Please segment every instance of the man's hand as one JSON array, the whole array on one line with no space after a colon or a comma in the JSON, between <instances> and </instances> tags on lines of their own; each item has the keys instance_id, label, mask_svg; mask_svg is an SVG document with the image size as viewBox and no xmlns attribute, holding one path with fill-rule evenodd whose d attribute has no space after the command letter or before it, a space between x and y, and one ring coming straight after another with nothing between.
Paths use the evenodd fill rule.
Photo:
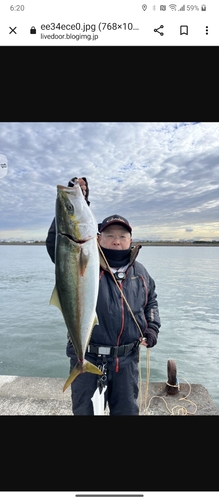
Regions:
<instances>
[{"instance_id":1,"label":"man's hand","mask_svg":"<svg viewBox=\"0 0 219 500\"><path fill-rule=\"evenodd\" d=\"M145 334L147 344L147 348L151 348L157 344L157 336L158 336L157 332L153 329L152 328L148 328L145 332L144 336Z\"/></svg>"},{"instance_id":2,"label":"man's hand","mask_svg":"<svg viewBox=\"0 0 219 500\"><path fill-rule=\"evenodd\" d=\"M81 187L82 192L86 200L87 189L87 186L85 180L84 182L83 178L78 178L78 182Z\"/></svg>"},{"instance_id":3,"label":"man's hand","mask_svg":"<svg viewBox=\"0 0 219 500\"><path fill-rule=\"evenodd\" d=\"M88 183L86 178L84 177L80 178L74 177L69 181L68 186L71 187L73 186L75 181L77 180L80 186L85 199L88 205L90 205L90 203L88 199L89 194Z\"/></svg>"}]
</instances>

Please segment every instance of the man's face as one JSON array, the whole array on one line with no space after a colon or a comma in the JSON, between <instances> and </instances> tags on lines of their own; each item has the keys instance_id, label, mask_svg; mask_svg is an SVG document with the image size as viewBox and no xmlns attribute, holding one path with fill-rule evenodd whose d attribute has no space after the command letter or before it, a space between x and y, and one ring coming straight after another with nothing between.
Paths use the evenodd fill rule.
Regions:
<instances>
[{"instance_id":1,"label":"man's face","mask_svg":"<svg viewBox=\"0 0 219 500\"><path fill-rule=\"evenodd\" d=\"M106 228L98 237L99 244L104 248L116 250L125 250L129 249L132 239L130 234L128 230L126 230L123 226L116 224L112 224Z\"/></svg>"}]
</instances>

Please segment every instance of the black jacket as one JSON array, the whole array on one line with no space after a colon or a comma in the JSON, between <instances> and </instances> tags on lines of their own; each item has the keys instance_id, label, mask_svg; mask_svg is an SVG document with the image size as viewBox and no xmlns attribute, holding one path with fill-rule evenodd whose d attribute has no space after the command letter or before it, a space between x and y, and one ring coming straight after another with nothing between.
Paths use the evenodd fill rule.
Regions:
<instances>
[{"instance_id":1,"label":"black jacket","mask_svg":"<svg viewBox=\"0 0 219 500\"><path fill-rule=\"evenodd\" d=\"M99 322L99 325L95 325L92 334L90 343L100 345L126 345L137 341L141 338L141 334L130 312L126 303L114 281L101 255L100 256L100 272L99 291L96 311ZM155 283L143 265L136 260L138 254L141 246L132 247L129 267L126 271L126 277L120 284L122 292L132 311L144 337L147 337L149 332L157 339L159 329L161 325L158 306L157 297L155 290ZM118 364L120 361L120 367L125 361L122 357L116 360L118 370ZM131 352L126 358L133 355ZM155 339L154 345L157 343Z\"/></svg>"},{"instance_id":2,"label":"black jacket","mask_svg":"<svg viewBox=\"0 0 219 500\"><path fill-rule=\"evenodd\" d=\"M55 218L54 218L49 228L46 240L46 247L50 257L53 263L55 263L55 245L56 233L56 229Z\"/></svg>"},{"instance_id":3,"label":"black jacket","mask_svg":"<svg viewBox=\"0 0 219 500\"><path fill-rule=\"evenodd\" d=\"M102 256L100 254L100 273L99 290L96 310L99 324L94 327L90 341L91 344L103 346L109 346L126 345L138 341L141 336L140 332L110 272L107 268ZM154 336L154 346L156 343L159 330L161 325L158 306L157 297L155 290L155 282L143 265L136 260L141 244L132 248L131 253L129 266L126 272L126 276L120 285L122 291L140 327L142 334L146 337L150 335ZM55 220L54 218L49 229L46 241L46 247L52 261L55 262L55 243L56 233ZM110 359L116 369L127 362L131 358L133 353L131 352L125 357Z\"/></svg>"}]
</instances>

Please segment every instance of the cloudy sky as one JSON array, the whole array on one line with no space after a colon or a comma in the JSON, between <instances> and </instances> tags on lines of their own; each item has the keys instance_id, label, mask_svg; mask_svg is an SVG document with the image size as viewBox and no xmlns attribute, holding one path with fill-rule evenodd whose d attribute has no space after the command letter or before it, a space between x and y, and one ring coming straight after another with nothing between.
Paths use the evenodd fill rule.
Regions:
<instances>
[{"instance_id":1,"label":"cloudy sky","mask_svg":"<svg viewBox=\"0 0 219 500\"><path fill-rule=\"evenodd\" d=\"M54 216L57 184L67 185L70 178L83 176L87 177L89 183L91 208L98 222L109 215L116 214L125 216L133 228L133 238L176 240L183 239L198 239L219 240L219 123L202 122L56 122L0 122L0 153L6 156L8 161L8 171L6 177L0 179L0 239L36 239L45 240L51 221Z\"/></svg>"}]
</instances>

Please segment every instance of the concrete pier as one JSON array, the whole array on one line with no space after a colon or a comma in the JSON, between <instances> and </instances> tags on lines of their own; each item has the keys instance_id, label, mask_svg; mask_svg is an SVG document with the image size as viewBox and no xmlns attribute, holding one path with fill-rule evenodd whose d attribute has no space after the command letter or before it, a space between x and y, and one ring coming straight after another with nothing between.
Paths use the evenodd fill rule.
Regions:
<instances>
[{"instance_id":1,"label":"concrete pier","mask_svg":"<svg viewBox=\"0 0 219 500\"><path fill-rule=\"evenodd\" d=\"M6 376L2 375L0 378L0 415L68 415L72 416L71 397L70 387L63 394L62 390L66 379L56 378L24 377L16 376ZM139 396L140 414L149 416L156 415L168 416L169 415L219 415L219 410L214 403L205 387L199 384L180 384L180 391L173 395L168 395L166 391L166 382L150 382L147 389L145 383L141 383ZM108 416L108 410L107 408L104 415Z\"/></svg>"}]
</instances>

